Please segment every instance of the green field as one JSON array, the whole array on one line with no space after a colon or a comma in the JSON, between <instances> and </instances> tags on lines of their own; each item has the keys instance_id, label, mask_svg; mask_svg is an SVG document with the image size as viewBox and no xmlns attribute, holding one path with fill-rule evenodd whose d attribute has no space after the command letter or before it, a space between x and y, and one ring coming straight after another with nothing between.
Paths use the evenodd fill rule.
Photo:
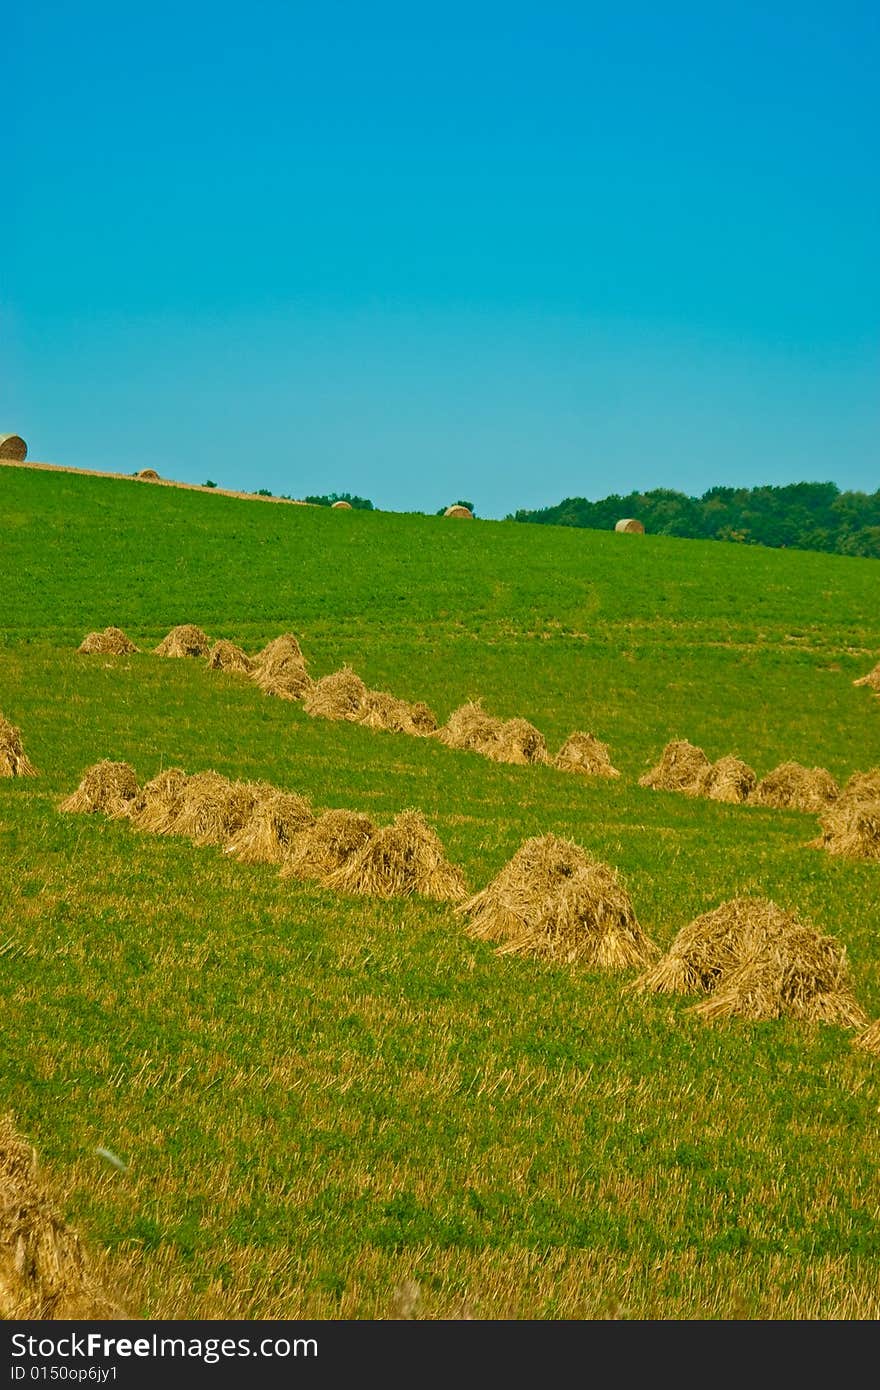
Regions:
<instances>
[{"instance_id":1,"label":"green field","mask_svg":"<svg viewBox=\"0 0 880 1390\"><path fill-rule=\"evenodd\" d=\"M154 1318L389 1318L399 1314L403 1287L418 1284L414 1316L432 1318L874 1318L880 1315L880 1062L854 1051L844 1030L784 1023L706 1025L686 1012L690 999L632 996L623 977L498 956L445 904L349 898L98 816L59 815L56 805L99 757L129 760L143 782L168 764L266 781L385 820L408 805L421 808L476 892L529 836L554 830L618 867L645 931L663 948L692 917L737 894L765 894L846 943L858 998L872 1018L880 1014L880 864L837 859L807 846L818 830L813 816L697 801L636 785L669 738L688 737L714 758L735 751L761 775L786 759L827 767L838 779L880 764L880 699L852 685L880 653L880 566L872 560L574 529L277 505L106 479L0 467L0 710L19 727L40 779L0 781L0 1100L37 1149L65 1209L134 1314ZM576 728L607 741L620 781L579 778L547 767L506 767L423 740L317 719L199 661L160 661L148 649L181 621L255 650L284 630L297 633L315 676L350 663L369 685L428 702L440 719L478 695L491 713L531 719L555 749ZM118 624L145 650L128 658L83 657L74 651L86 631ZM119 1153L128 1169L110 1168L95 1146Z\"/></svg>"}]
</instances>

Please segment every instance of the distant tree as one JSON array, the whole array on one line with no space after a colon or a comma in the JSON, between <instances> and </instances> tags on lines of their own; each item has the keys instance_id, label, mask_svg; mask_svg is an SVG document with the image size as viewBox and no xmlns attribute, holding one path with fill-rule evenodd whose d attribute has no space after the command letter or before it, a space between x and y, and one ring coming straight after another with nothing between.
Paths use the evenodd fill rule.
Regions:
<instances>
[{"instance_id":1,"label":"distant tree","mask_svg":"<svg viewBox=\"0 0 880 1390\"><path fill-rule=\"evenodd\" d=\"M202 485L208 488L214 488L218 485L214 481L209 479L205 481Z\"/></svg>"},{"instance_id":2,"label":"distant tree","mask_svg":"<svg viewBox=\"0 0 880 1390\"><path fill-rule=\"evenodd\" d=\"M348 502L353 509L374 510L374 505L371 500L345 492L335 492L325 495L314 495L306 496L303 500L313 505L330 506L335 502L340 501Z\"/></svg>"},{"instance_id":3,"label":"distant tree","mask_svg":"<svg viewBox=\"0 0 880 1390\"><path fill-rule=\"evenodd\" d=\"M270 497L274 495L272 493L269 489L261 488L257 489L255 495Z\"/></svg>"}]
</instances>

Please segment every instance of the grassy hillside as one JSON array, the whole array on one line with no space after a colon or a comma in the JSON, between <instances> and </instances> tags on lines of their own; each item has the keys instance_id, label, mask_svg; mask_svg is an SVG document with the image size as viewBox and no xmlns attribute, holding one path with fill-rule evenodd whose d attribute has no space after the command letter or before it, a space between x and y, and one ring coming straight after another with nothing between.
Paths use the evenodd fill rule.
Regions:
<instances>
[{"instance_id":1,"label":"grassy hillside","mask_svg":"<svg viewBox=\"0 0 880 1390\"><path fill-rule=\"evenodd\" d=\"M787 758L828 767L837 777L880 764L880 702L851 683L878 659L877 562L650 537L254 503L121 481L0 468L1 710L21 728L39 780L0 782L0 1097L54 1173L70 1217L108 1261L135 1311L157 1317L388 1317L405 1280L419 1283L418 1315L433 1317L875 1317L880 1309L875 1195L880 1065L852 1051L842 1030L781 1024L705 1026L686 1013L687 1000L633 997L621 978L496 956L444 905L341 897L175 839L138 835L124 823L58 814L57 803L99 756L127 759L143 781L168 764L266 780L383 818L418 805L477 890L530 834L568 834L621 870L644 929L662 947L696 914L739 892L767 894L847 944L860 1002L880 1014L879 868L810 850L815 818L647 792L635 781L671 737L689 737L714 757L735 750L761 774ZM575 727L608 741L621 781L604 783L540 768L498 766L427 741L316 719L200 662L159 661L148 648L184 620L255 649L285 629L297 632L316 676L350 662L369 684L429 703L440 717L478 695L491 712L530 718L555 746ZM83 658L73 650L88 629L120 624L145 651L126 658ZM124 1156L127 1171L108 1168L96 1145Z\"/></svg>"}]
</instances>

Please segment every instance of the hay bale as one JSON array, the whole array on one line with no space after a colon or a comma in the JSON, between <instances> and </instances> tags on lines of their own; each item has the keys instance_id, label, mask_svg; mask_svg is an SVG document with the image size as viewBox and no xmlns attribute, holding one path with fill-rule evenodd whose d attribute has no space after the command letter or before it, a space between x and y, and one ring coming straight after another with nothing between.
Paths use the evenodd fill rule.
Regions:
<instances>
[{"instance_id":1,"label":"hay bale","mask_svg":"<svg viewBox=\"0 0 880 1390\"><path fill-rule=\"evenodd\" d=\"M150 481L156 481L160 480L160 474L154 469L149 467L138 471L135 475L138 479Z\"/></svg>"},{"instance_id":2,"label":"hay bale","mask_svg":"<svg viewBox=\"0 0 880 1390\"><path fill-rule=\"evenodd\" d=\"M703 994L711 997L694 1007L694 1012L707 1019L735 1016L757 1020L787 1017L856 1026L865 1018L852 994L844 949L768 899L760 898L737 898L726 902L683 927L664 956L633 983L636 992Z\"/></svg>"},{"instance_id":3,"label":"hay bale","mask_svg":"<svg viewBox=\"0 0 880 1390\"><path fill-rule=\"evenodd\" d=\"M0 777L32 777L38 775L36 769L23 750L20 730L10 722L0 713Z\"/></svg>"},{"instance_id":4,"label":"hay bale","mask_svg":"<svg viewBox=\"0 0 880 1390\"><path fill-rule=\"evenodd\" d=\"M373 730L405 733L414 736L426 737L437 729L437 718L424 702L409 702L385 691L366 690L357 722Z\"/></svg>"},{"instance_id":5,"label":"hay bale","mask_svg":"<svg viewBox=\"0 0 880 1390\"><path fill-rule=\"evenodd\" d=\"M25 460L27 455L27 445L24 439L16 434L0 434L0 459L6 459L21 462Z\"/></svg>"},{"instance_id":6,"label":"hay bale","mask_svg":"<svg viewBox=\"0 0 880 1390\"><path fill-rule=\"evenodd\" d=\"M504 721L483 711L481 700L466 702L450 714L446 724L436 731L435 735L441 743L452 748L477 752L485 756L491 756Z\"/></svg>"},{"instance_id":7,"label":"hay bale","mask_svg":"<svg viewBox=\"0 0 880 1390\"><path fill-rule=\"evenodd\" d=\"M865 1051L874 1055L880 1055L880 1018L868 1025L853 1038L851 1044L854 1048Z\"/></svg>"},{"instance_id":8,"label":"hay bale","mask_svg":"<svg viewBox=\"0 0 880 1390\"><path fill-rule=\"evenodd\" d=\"M209 637L197 626L192 624L183 624L173 628L154 650L154 654L171 658L200 657L206 655L211 645Z\"/></svg>"},{"instance_id":9,"label":"hay bale","mask_svg":"<svg viewBox=\"0 0 880 1390\"><path fill-rule=\"evenodd\" d=\"M188 777L183 789L179 809L169 827L168 833L189 838L198 846L223 845L240 832L261 800L277 793L276 789L265 784L232 781L211 770Z\"/></svg>"},{"instance_id":10,"label":"hay bale","mask_svg":"<svg viewBox=\"0 0 880 1390\"><path fill-rule=\"evenodd\" d=\"M136 653L140 650L127 636L122 629L110 625L101 632L94 632L87 634L77 649L78 653L89 654L101 654L120 655Z\"/></svg>"},{"instance_id":11,"label":"hay bale","mask_svg":"<svg viewBox=\"0 0 880 1390\"><path fill-rule=\"evenodd\" d=\"M446 517L451 517L469 519L474 519L472 511L468 508L458 504L456 504L446 508L443 514Z\"/></svg>"},{"instance_id":12,"label":"hay bale","mask_svg":"<svg viewBox=\"0 0 880 1390\"><path fill-rule=\"evenodd\" d=\"M622 774L611 763L609 746L590 733L575 731L565 741L553 760L553 766L560 770L592 776L615 778Z\"/></svg>"},{"instance_id":13,"label":"hay bale","mask_svg":"<svg viewBox=\"0 0 880 1390\"><path fill-rule=\"evenodd\" d=\"M182 806L185 788L189 778L186 772L176 766L164 770L148 781L129 805L129 819L136 829L153 834L169 834Z\"/></svg>"},{"instance_id":14,"label":"hay bale","mask_svg":"<svg viewBox=\"0 0 880 1390\"><path fill-rule=\"evenodd\" d=\"M374 822L366 815L342 809L333 809L325 812L307 829L295 836L280 876L302 879L316 879L323 882L362 848L376 831Z\"/></svg>"},{"instance_id":15,"label":"hay bale","mask_svg":"<svg viewBox=\"0 0 880 1390\"><path fill-rule=\"evenodd\" d=\"M99 812L112 817L126 816L132 803L139 793L135 770L126 762L103 759L86 770L77 789L60 804L59 810L65 812L93 814Z\"/></svg>"},{"instance_id":16,"label":"hay bale","mask_svg":"<svg viewBox=\"0 0 880 1390\"><path fill-rule=\"evenodd\" d=\"M455 910L470 915L469 936L498 943L500 954L529 954L563 963L579 963L598 968L615 970L645 966L659 954L640 927L628 895L615 870L573 842L551 834L527 840L487 887Z\"/></svg>"},{"instance_id":17,"label":"hay bale","mask_svg":"<svg viewBox=\"0 0 880 1390\"><path fill-rule=\"evenodd\" d=\"M347 501L341 499L331 503L331 509L353 509L352 504Z\"/></svg>"},{"instance_id":18,"label":"hay bale","mask_svg":"<svg viewBox=\"0 0 880 1390\"><path fill-rule=\"evenodd\" d=\"M376 830L352 856L324 880L326 886L348 893L369 895L385 898L418 895L441 901L459 901L468 895L462 872L447 860L440 840L419 811L408 809L397 815L391 825Z\"/></svg>"},{"instance_id":19,"label":"hay bale","mask_svg":"<svg viewBox=\"0 0 880 1390\"><path fill-rule=\"evenodd\" d=\"M219 639L211 648L207 655L207 664L210 669L231 671L249 674L253 671L253 662L242 649L230 641Z\"/></svg>"},{"instance_id":20,"label":"hay bale","mask_svg":"<svg viewBox=\"0 0 880 1390\"><path fill-rule=\"evenodd\" d=\"M880 662L873 669L864 676L853 681L853 685L859 687L866 686L880 695Z\"/></svg>"},{"instance_id":21,"label":"hay bale","mask_svg":"<svg viewBox=\"0 0 880 1390\"><path fill-rule=\"evenodd\" d=\"M822 768L808 768L795 762L786 762L773 770L757 783L749 798L749 803L776 809L791 809L814 813L821 812L838 798L840 791L838 784L829 772Z\"/></svg>"},{"instance_id":22,"label":"hay bale","mask_svg":"<svg viewBox=\"0 0 880 1390\"><path fill-rule=\"evenodd\" d=\"M733 804L740 804L746 801L754 790L757 780L756 775L752 768L734 755L726 755L712 764L706 773L702 782L700 794L710 799Z\"/></svg>"},{"instance_id":23,"label":"hay bale","mask_svg":"<svg viewBox=\"0 0 880 1390\"><path fill-rule=\"evenodd\" d=\"M346 720L355 722L359 719L368 689L362 679L346 664L342 669L323 677L308 690L303 699L303 709L311 716L337 720Z\"/></svg>"},{"instance_id":24,"label":"hay bale","mask_svg":"<svg viewBox=\"0 0 880 1390\"><path fill-rule=\"evenodd\" d=\"M300 700L316 684L305 667L306 663L298 639L291 633L284 633L266 645L253 659L252 679L260 686L264 693L288 700Z\"/></svg>"},{"instance_id":25,"label":"hay bale","mask_svg":"<svg viewBox=\"0 0 880 1390\"><path fill-rule=\"evenodd\" d=\"M314 825L315 819L310 800L296 793L278 792L259 801L241 829L226 845L225 852L243 862L250 863L282 863L291 852L297 835Z\"/></svg>"},{"instance_id":26,"label":"hay bale","mask_svg":"<svg viewBox=\"0 0 880 1390\"><path fill-rule=\"evenodd\" d=\"M707 775L711 767L710 761L701 748L693 745L686 739L669 741L664 748L658 763L639 778L639 785L656 790L676 791L687 795L696 796L700 795Z\"/></svg>"},{"instance_id":27,"label":"hay bale","mask_svg":"<svg viewBox=\"0 0 880 1390\"><path fill-rule=\"evenodd\" d=\"M621 518L615 524L615 532L621 533L640 534L644 534L645 528L642 522L635 518Z\"/></svg>"},{"instance_id":28,"label":"hay bale","mask_svg":"<svg viewBox=\"0 0 880 1390\"><path fill-rule=\"evenodd\" d=\"M867 783L863 791L856 790L842 796L823 811L820 818L821 836L810 844L831 854L858 859L880 861L880 789L875 790Z\"/></svg>"},{"instance_id":29,"label":"hay bale","mask_svg":"<svg viewBox=\"0 0 880 1390\"><path fill-rule=\"evenodd\" d=\"M38 1171L36 1152L17 1132L11 1115L0 1116L0 1321L125 1319L128 1314L102 1289L77 1232L68 1226Z\"/></svg>"}]
</instances>

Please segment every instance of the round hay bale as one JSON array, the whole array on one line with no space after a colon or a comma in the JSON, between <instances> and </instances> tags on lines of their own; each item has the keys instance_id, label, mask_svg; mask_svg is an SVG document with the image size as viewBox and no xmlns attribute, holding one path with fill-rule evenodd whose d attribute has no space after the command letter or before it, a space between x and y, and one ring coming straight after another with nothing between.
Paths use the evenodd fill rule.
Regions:
<instances>
[{"instance_id":1,"label":"round hay bale","mask_svg":"<svg viewBox=\"0 0 880 1390\"><path fill-rule=\"evenodd\" d=\"M462 872L447 861L441 841L419 811L410 809L400 813L389 826L376 830L346 862L324 879L326 886L344 892L387 898L418 895L441 901L460 901L468 894Z\"/></svg>"},{"instance_id":2,"label":"round hay bale","mask_svg":"<svg viewBox=\"0 0 880 1390\"><path fill-rule=\"evenodd\" d=\"M27 455L27 445L24 439L16 434L0 434L0 459L7 459L21 462L25 460Z\"/></svg>"},{"instance_id":3,"label":"round hay bale","mask_svg":"<svg viewBox=\"0 0 880 1390\"><path fill-rule=\"evenodd\" d=\"M211 645L210 638L195 624L183 624L173 628L153 650L156 655L171 658L200 657L206 655Z\"/></svg>"},{"instance_id":4,"label":"round hay bale","mask_svg":"<svg viewBox=\"0 0 880 1390\"><path fill-rule=\"evenodd\" d=\"M59 810L64 812L94 814L100 812L114 818L128 815L139 790L135 770L126 762L103 759L86 771L77 789L59 805Z\"/></svg>"},{"instance_id":5,"label":"round hay bale","mask_svg":"<svg viewBox=\"0 0 880 1390\"><path fill-rule=\"evenodd\" d=\"M444 517L453 517L469 519L474 519L472 511L468 508L457 504L447 507L443 513Z\"/></svg>"},{"instance_id":6,"label":"round hay bale","mask_svg":"<svg viewBox=\"0 0 880 1390\"><path fill-rule=\"evenodd\" d=\"M338 671L323 677L306 693L303 702L303 709L311 716L337 720L358 721L367 692L367 686L354 671L346 665Z\"/></svg>"},{"instance_id":7,"label":"round hay bale","mask_svg":"<svg viewBox=\"0 0 880 1390\"><path fill-rule=\"evenodd\" d=\"M635 518L621 518L615 524L614 531L620 533L645 534L645 528L642 522Z\"/></svg>"},{"instance_id":8,"label":"round hay bale","mask_svg":"<svg viewBox=\"0 0 880 1390\"><path fill-rule=\"evenodd\" d=\"M125 655L139 652L139 648L129 639L122 629L110 625L101 632L94 632L87 634L77 649L78 653L91 654Z\"/></svg>"},{"instance_id":9,"label":"round hay bale","mask_svg":"<svg viewBox=\"0 0 880 1390\"><path fill-rule=\"evenodd\" d=\"M499 954L529 954L563 963L579 963L596 968L617 970L648 965L660 954L638 924L630 899L615 870L573 842L550 834L527 840L487 888L455 910L472 917L467 933L475 938L497 942Z\"/></svg>"},{"instance_id":10,"label":"round hay bale","mask_svg":"<svg viewBox=\"0 0 880 1390\"><path fill-rule=\"evenodd\" d=\"M105 1293L77 1232L68 1226L38 1170L36 1151L17 1132L11 1115L0 1116L0 1320L123 1320L128 1314Z\"/></svg>"},{"instance_id":11,"label":"round hay bale","mask_svg":"<svg viewBox=\"0 0 880 1390\"><path fill-rule=\"evenodd\" d=\"M341 499L331 503L331 509L353 509L352 504L347 501Z\"/></svg>"},{"instance_id":12,"label":"round hay bale","mask_svg":"<svg viewBox=\"0 0 880 1390\"><path fill-rule=\"evenodd\" d=\"M32 777L38 775L36 769L23 750L20 730L10 722L0 712L0 777Z\"/></svg>"},{"instance_id":13,"label":"round hay bale","mask_svg":"<svg viewBox=\"0 0 880 1390\"><path fill-rule=\"evenodd\" d=\"M749 803L775 809L792 809L810 813L822 812L838 798L840 793L839 785L829 772L823 768L808 768L795 762L788 762L778 766L757 783L749 798Z\"/></svg>"},{"instance_id":14,"label":"round hay bale","mask_svg":"<svg viewBox=\"0 0 880 1390\"><path fill-rule=\"evenodd\" d=\"M207 664L210 669L231 671L249 674L253 671L253 662L243 650L231 641L220 638L211 648L207 655Z\"/></svg>"},{"instance_id":15,"label":"round hay bale","mask_svg":"<svg viewBox=\"0 0 880 1390\"><path fill-rule=\"evenodd\" d=\"M590 733L575 731L566 740L553 760L553 766L560 770L594 776L617 778L622 774L612 765L608 746Z\"/></svg>"},{"instance_id":16,"label":"round hay bale","mask_svg":"<svg viewBox=\"0 0 880 1390\"><path fill-rule=\"evenodd\" d=\"M656 790L674 791L693 796L700 795L707 775L711 767L710 761L702 749L693 745L687 740L671 740L664 748L658 764L639 778L639 785Z\"/></svg>"},{"instance_id":17,"label":"round hay bale","mask_svg":"<svg viewBox=\"0 0 880 1390\"><path fill-rule=\"evenodd\" d=\"M302 879L316 879L322 883L363 847L376 831L375 823L366 815L344 809L334 809L325 812L307 829L295 836L290 853L281 871L281 876Z\"/></svg>"},{"instance_id":18,"label":"round hay bale","mask_svg":"<svg viewBox=\"0 0 880 1390\"><path fill-rule=\"evenodd\" d=\"M158 472L154 469L148 467L137 472L135 476L140 480L155 481L161 480Z\"/></svg>"},{"instance_id":19,"label":"round hay bale","mask_svg":"<svg viewBox=\"0 0 880 1390\"><path fill-rule=\"evenodd\" d=\"M759 1021L784 1017L860 1028L868 1021L852 994L845 949L769 899L738 897L696 918L679 932L667 953L633 983L636 992L704 994L710 997L692 1008L704 1020L738 1017Z\"/></svg>"}]
</instances>

